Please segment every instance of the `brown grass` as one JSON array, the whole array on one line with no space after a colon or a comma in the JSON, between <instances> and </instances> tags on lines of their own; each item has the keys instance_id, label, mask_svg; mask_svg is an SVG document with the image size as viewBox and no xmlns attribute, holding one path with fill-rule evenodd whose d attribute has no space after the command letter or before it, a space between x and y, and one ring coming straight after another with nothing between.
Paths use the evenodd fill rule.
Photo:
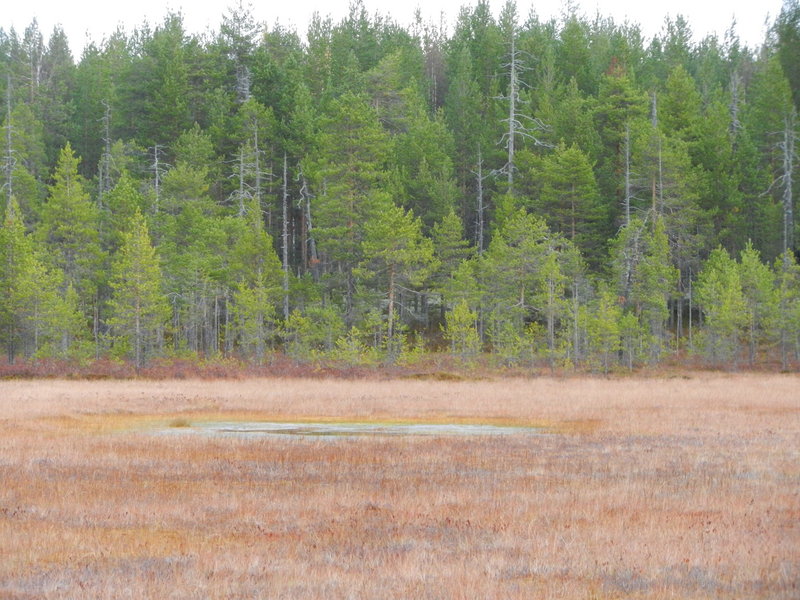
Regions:
<instances>
[{"instance_id":1,"label":"brown grass","mask_svg":"<svg viewBox=\"0 0 800 600\"><path fill-rule=\"evenodd\" d=\"M794 598L800 597L800 378L796 376L698 374L685 379L519 379L468 381L370 381L271 379L231 381L0 381L0 598ZM215 419L347 420L548 424L552 433L536 436L486 437L262 438L206 437L181 431L196 420Z\"/></svg>"}]
</instances>

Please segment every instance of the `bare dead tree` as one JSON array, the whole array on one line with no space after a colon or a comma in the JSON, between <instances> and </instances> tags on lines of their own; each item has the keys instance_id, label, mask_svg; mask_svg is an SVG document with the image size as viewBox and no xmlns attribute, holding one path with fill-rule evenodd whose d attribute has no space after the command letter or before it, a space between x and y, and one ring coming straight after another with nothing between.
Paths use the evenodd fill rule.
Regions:
<instances>
[{"instance_id":1,"label":"bare dead tree","mask_svg":"<svg viewBox=\"0 0 800 600\"><path fill-rule=\"evenodd\" d=\"M509 25L509 61L501 66L508 71L509 82L508 93L497 98L508 103L508 117L501 121L506 124L507 128L502 137L500 143L504 145L507 151L507 163L498 171L506 175L508 193L513 193L515 165L516 142L518 138L528 140L536 146L553 147L538 136L548 128L540 119L520 113L520 88L526 84L520 79L520 74L530 69L524 64L523 59L531 56L518 49L516 43L516 24L512 15Z\"/></svg>"},{"instance_id":2,"label":"bare dead tree","mask_svg":"<svg viewBox=\"0 0 800 600\"><path fill-rule=\"evenodd\" d=\"M236 168L233 176L238 178L238 188L230 196L238 205L238 211L237 213L239 217L244 217L247 212L247 201L253 198L252 189L247 180L248 165L248 161L246 149L246 144L242 144L239 150Z\"/></svg>"},{"instance_id":3,"label":"bare dead tree","mask_svg":"<svg viewBox=\"0 0 800 600\"><path fill-rule=\"evenodd\" d=\"M238 102L243 103L251 98L251 83L252 77L249 63L252 59L252 53L258 38L262 30L261 24L255 21L253 14L253 7L251 3L244 4L241 0L236 5L230 8L229 13L223 15L220 33L229 57L234 62L236 82L235 86Z\"/></svg>"},{"instance_id":4,"label":"bare dead tree","mask_svg":"<svg viewBox=\"0 0 800 600\"><path fill-rule=\"evenodd\" d=\"M12 205L13 189L13 173L15 165L15 154L13 146L12 102L11 101L11 78L9 74L7 78L6 111L6 124L5 128L6 138L6 144L4 160L4 170L5 180L2 187L5 187L7 204L6 215L10 214Z\"/></svg>"},{"instance_id":5,"label":"bare dead tree","mask_svg":"<svg viewBox=\"0 0 800 600\"><path fill-rule=\"evenodd\" d=\"M734 70L731 74L730 85L730 89L731 99L729 109L731 119L730 128L730 134L734 141L742 127L739 117L741 101L740 93L741 77L738 71Z\"/></svg>"},{"instance_id":6,"label":"bare dead tree","mask_svg":"<svg viewBox=\"0 0 800 600\"><path fill-rule=\"evenodd\" d=\"M289 316L289 261L288 216L288 161L286 152L284 152L283 163L282 211L282 255L283 277L283 306L284 320L288 320Z\"/></svg>"},{"instance_id":7,"label":"bare dead tree","mask_svg":"<svg viewBox=\"0 0 800 600\"><path fill-rule=\"evenodd\" d=\"M793 170L796 159L795 152L795 144L797 137L795 119L796 121L796 112L793 107L785 118L784 125L783 140L778 144L783 153L783 170L780 179L783 186L782 202L783 206L783 248L784 256L788 256L787 252L794 249L794 225L793 202Z\"/></svg>"},{"instance_id":8,"label":"bare dead tree","mask_svg":"<svg viewBox=\"0 0 800 600\"><path fill-rule=\"evenodd\" d=\"M161 197L161 180L168 165L161 160L162 154L164 147L163 145L156 144L153 148L153 161L150 166L153 173L153 182L155 197L153 210L156 215L159 211Z\"/></svg>"},{"instance_id":9,"label":"bare dead tree","mask_svg":"<svg viewBox=\"0 0 800 600\"><path fill-rule=\"evenodd\" d=\"M299 207L301 208L303 216L303 259L304 267L310 267L311 273L316 282L319 278L319 259L315 239L313 235L313 229L311 207L311 198L312 198L307 181L302 171L298 174L298 178L301 183L299 194Z\"/></svg>"},{"instance_id":10,"label":"bare dead tree","mask_svg":"<svg viewBox=\"0 0 800 600\"><path fill-rule=\"evenodd\" d=\"M651 121L657 146L656 151L657 169L653 171L651 180L652 184L652 209L655 215L663 213L663 167L662 144L661 134L659 130L658 119L657 94L653 91L652 100Z\"/></svg>"},{"instance_id":11,"label":"bare dead tree","mask_svg":"<svg viewBox=\"0 0 800 600\"><path fill-rule=\"evenodd\" d=\"M476 244L478 255L482 255L484 248L485 214L484 181L495 173L490 172L484 175L483 166L483 160L480 145L477 154L477 163L475 171L470 171L476 176L476 186L477 190L476 197Z\"/></svg>"},{"instance_id":12,"label":"bare dead tree","mask_svg":"<svg viewBox=\"0 0 800 600\"><path fill-rule=\"evenodd\" d=\"M631 155L630 132L630 123L626 121L625 129L624 148L623 146L625 164L624 183L624 196L623 203L625 219L625 226L630 225L631 219L631 202L633 198L631 183Z\"/></svg>"},{"instance_id":13,"label":"bare dead tree","mask_svg":"<svg viewBox=\"0 0 800 600\"><path fill-rule=\"evenodd\" d=\"M111 166L112 162L110 125L111 117L111 109L108 101L105 99L101 102L105 108L103 116L101 120L103 125L103 152L101 155L98 178L98 203L102 209L105 196L111 189Z\"/></svg>"},{"instance_id":14,"label":"bare dead tree","mask_svg":"<svg viewBox=\"0 0 800 600\"><path fill-rule=\"evenodd\" d=\"M794 250L794 224L793 191L793 171L797 158L795 152L795 145L797 138L796 111L793 106L786 114L784 118L784 128L780 135L782 139L775 145L782 155L782 161L781 174L773 180L768 189L760 195L764 196L771 193L775 185L780 186L784 189L781 198L783 213L782 249L785 259L789 256L787 252Z\"/></svg>"}]
</instances>

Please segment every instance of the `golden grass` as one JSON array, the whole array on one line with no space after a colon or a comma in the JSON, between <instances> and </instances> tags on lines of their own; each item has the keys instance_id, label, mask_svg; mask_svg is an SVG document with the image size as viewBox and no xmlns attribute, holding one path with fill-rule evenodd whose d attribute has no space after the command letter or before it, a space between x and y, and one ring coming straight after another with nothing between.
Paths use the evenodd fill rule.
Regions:
<instances>
[{"instance_id":1,"label":"golden grass","mask_svg":"<svg viewBox=\"0 0 800 600\"><path fill-rule=\"evenodd\" d=\"M800 377L784 375L696 375L686 379L522 379L467 381L250 380L246 381L0 381L0 598L685 598L800 598ZM438 422L547 425L552 433L537 436L320 438L316 437L209 437L180 431L196 421L231 420Z\"/></svg>"}]
</instances>

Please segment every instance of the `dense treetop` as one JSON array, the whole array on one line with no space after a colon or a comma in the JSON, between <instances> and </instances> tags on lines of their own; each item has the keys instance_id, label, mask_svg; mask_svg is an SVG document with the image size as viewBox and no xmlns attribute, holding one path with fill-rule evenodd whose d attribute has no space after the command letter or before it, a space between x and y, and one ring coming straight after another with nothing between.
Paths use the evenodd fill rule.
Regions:
<instances>
[{"instance_id":1,"label":"dense treetop","mask_svg":"<svg viewBox=\"0 0 800 600\"><path fill-rule=\"evenodd\" d=\"M741 44L734 31L695 43L685 18L668 19L660 35L646 40L637 26L567 10L558 20L524 16L510 0L496 20L485 1L462 9L451 33L423 21L402 28L389 17L370 14L359 0L339 23L315 16L302 39L295 31L260 24L241 3L222 17L218 33L196 36L185 31L180 13L88 46L77 60L58 27L47 37L34 22L21 33L0 29L0 90L3 100L0 256L0 342L9 357L126 357L140 366L157 355L241 356L261 362L278 349L300 360L397 361L431 348L446 349L467 362L483 350L504 364L588 365L597 369L659 361L669 352L693 351L719 363L780 357L785 368L800 355L800 275L795 256L799 236L794 197L800 85L800 4L787 0L762 45L752 49Z\"/></svg>"}]
</instances>

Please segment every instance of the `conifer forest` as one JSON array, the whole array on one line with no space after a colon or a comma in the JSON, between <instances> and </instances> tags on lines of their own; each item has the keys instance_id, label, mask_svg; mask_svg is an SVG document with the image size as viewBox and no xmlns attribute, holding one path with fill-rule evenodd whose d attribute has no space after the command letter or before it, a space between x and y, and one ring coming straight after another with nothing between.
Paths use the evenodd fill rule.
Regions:
<instances>
[{"instance_id":1,"label":"conifer forest","mask_svg":"<svg viewBox=\"0 0 800 600\"><path fill-rule=\"evenodd\" d=\"M73 57L64 30L0 29L0 185L0 341L5 361L114 359L141 366L162 358L232 359L264 364L281 354L299 362L387 365L413 361L436 351L466 365L482 360L498 366L613 371L674 361L723 367L765 366L787 370L800 366L800 233L796 206L800 93L800 2L787 0L758 48L741 44L733 24L725 36L694 40L690 21L668 18L657 36L647 39L637 25L568 10L548 21L509 0L496 18L485 1L465 6L447 27L420 20L405 27L356 0L340 22L316 15L303 32L258 22L243 3L221 15L217 32L187 33L180 14L170 13L161 22L118 30Z\"/></svg>"}]
</instances>

